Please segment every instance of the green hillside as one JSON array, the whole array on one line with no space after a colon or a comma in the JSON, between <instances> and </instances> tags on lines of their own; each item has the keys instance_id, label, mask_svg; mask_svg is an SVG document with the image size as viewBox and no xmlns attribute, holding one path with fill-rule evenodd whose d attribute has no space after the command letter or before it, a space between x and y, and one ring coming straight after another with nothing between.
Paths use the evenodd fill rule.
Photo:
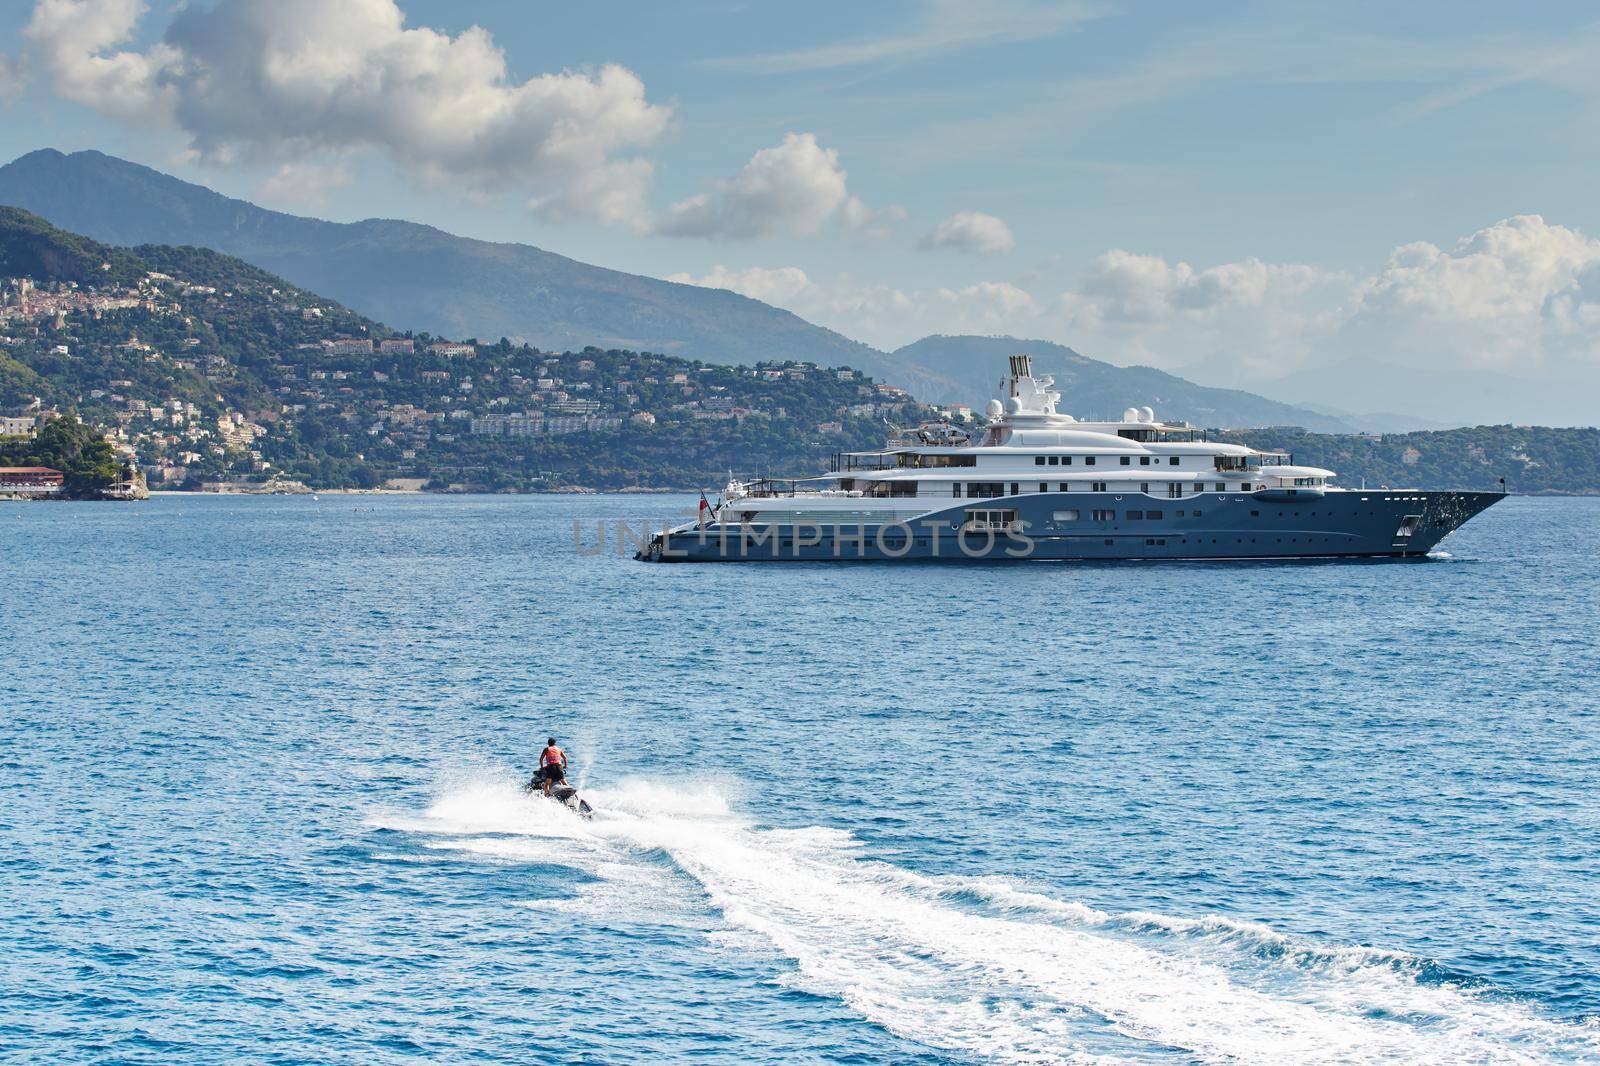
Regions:
<instances>
[{"instance_id":1,"label":"green hillside","mask_svg":"<svg viewBox=\"0 0 1600 1066\"><path fill-rule=\"evenodd\" d=\"M719 486L731 467L746 473L816 471L834 449L877 445L885 418L917 417L906 396L855 373L790 362L754 368L731 367L621 349L551 353L505 341L448 345L427 334L401 334L235 258L206 249L145 246L118 252L13 209L0 218L0 248L11 250L0 315L0 410L39 405L78 411L86 420L108 427L152 475L152 486L284 477L323 487L371 487L393 477L485 489Z\"/></svg>"},{"instance_id":2,"label":"green hillside","mask_svg":"<svg viewBox=\"0 0 1600 1066\"><path fill-rule=\"evenodd\" d=\"M1503 476L1510 491L1522 493L1600 494L1600 429L1535 427L1502 425L1385 435L1327 435L1288 429L1230 431L1217 437L1252 447L1289 450L1299 462L1338 471L1338 484L1348 487L1369 486L1482 489L1495 490Z\"/></svg>"},{"instance_id":3,"label":"green hillside","mask_svg":"<svg viewBox=\"0 0 1600 1066\"><path fill-rule=\"evenodd\" d=\"M16 207L0 206L0 277L23 277L64 281L80 284L133 284L142 273L136 257L125 249L111 248L81 236L58 229L42 219Z\"/></svg>"},{"instance_id":4,"label":"green hillside","mask_svg":"<svg viewBox=\"0 0 1600 1066\"><path fill-rule=\"evenodd\" d=\"M48 420L35 435L27 437L0 437L0 466L47 467L61 471L64 475L60 498L87 499L98 497L130 474L125 464L117 458L110 443L95 429L69 415Z\"/></svg>"}]
</instances>

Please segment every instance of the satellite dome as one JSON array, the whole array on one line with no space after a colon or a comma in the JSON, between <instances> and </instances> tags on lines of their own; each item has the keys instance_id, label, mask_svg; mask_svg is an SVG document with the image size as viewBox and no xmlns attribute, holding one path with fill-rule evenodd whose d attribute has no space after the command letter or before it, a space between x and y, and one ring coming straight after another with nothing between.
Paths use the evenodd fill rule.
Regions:
<instances>
[{"instance_id":1,"label":"satellite dome","mask_svg":"<svg viewBox=\"0 0 1600 1066\"><path fill-rule=\"evenodd\" d=\"M991 419L996 418L1001 414L1003 409L1001 402L997 399L991 399L987 404L985 409L987 417Z\"/></svg>"},{"instance_id":2,"label":"satellite dome","mask_svg":"<svg viewBox=\"0 0 1600 1066\"><path fill-rule=\"evenodd\" d=\"M1014 396L1008 398L1005 403L1005 409L1008 414L1015 414L1020 412L1021 408L1021 402L1019 398Z\"/></svg>"},{"instance_id":3,"label":"satellite dome","mask_svg":"<svg viewBox=\"0 0 1600 1066\"><path fill-rule=\"evenodd\" d=\"M1149 423L1155 421L1155 414L1152 407L1148 406L1144 406L1140 410L1141 421Z\"/></svg>"},{"instance_id":4,"label":"satellite dome","mask_svg":"<svg viewBox=\"0 0 1600 1066\"><path fill-rule=\"evenodd\" d=\"M1124 410L1122 420L1126 422L1136 422L1140 420L1140 411L1136 408L1131 407Z\"/></svg>"}]
</instances>

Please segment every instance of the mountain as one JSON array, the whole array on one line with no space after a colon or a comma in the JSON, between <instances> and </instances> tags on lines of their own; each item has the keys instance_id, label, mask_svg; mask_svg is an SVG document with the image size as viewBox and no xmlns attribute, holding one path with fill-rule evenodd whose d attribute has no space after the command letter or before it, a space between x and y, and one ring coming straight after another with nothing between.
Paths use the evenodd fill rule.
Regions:
<instances>
[{"instance_id":1,"label":"mountain","mask_svg":"<svg viewBox=\"0 0 1600 1066\"><path fill-rule=\"evenodd\" d=\"M1116 414L1129 405L1150 405L1168 417L1223 426L1292 424L1333 432L1370 425L1240 391L1207 388L1147 367L1115 367L1049 342L977 337L930 337L888 354L737 293L662 281L578 262L532 246L471 240L411 222L376 219L341 224L271 211L94 150L67 154L48 149L32 152L0 168L0 203L21 206L61 227L112 245L193 245L231 254L395 328L493 340L504 336L548 351L590 347L646 350L712 362L747 365L770 359L847 366L907 388L924 400L981 404L992 395L1006 355L1027 351L1062 384L1068 410L1081 414Z\"/></svg>"},{"instance_id":2,"label":"mountain","mask_svg":"<svg viewBox=\"0 0 1600 1066\"><path fill-rule=\"evenodd\" d=\"M1458 427L1459 421L1445 421L1429 419L1413 415L1382 411L1364 411L1358 414L1346 409L1313 402L1300 402L1298 406L1360 427L1363 432L1384 434L1389 433L1398 434L1425 431L1439 431Z\"/></svg>"},{"instance_id":3,"label":"mountain","mask_svg":"<svg viewBox=\"0 0 1600 1066\"><path fill-rule=\"evenodd\" d=\"M124 249L115 249L58 229L40 218L17 208L0 206L0 277L13 277L89 284L100 281L129 282L138 275L137 259Z\"/></svg>"},{"instance_id":4,"label":"mountain","mask_svg":"<svg viewBox=\"0 0 1600 1066\"><path fill-rule=\"evenodd\" d=\"M0 203L22 207L63 228L112 245L164 244L208 247L234 255L392 326L449 336L506 337L547 350L576 350L586 347L645 349L715 362L741 364L790 359L849 366L872 374L887 369L881 352L784 311L729 291L669 282L590 265L531 246L471 240L412 222L378 219L340 224L268 210L94 150L67 154L45 148L0 167Z\"/></svg>"},{"instance_id":5,"label":"mountain","mask_svg":"<svg viewBox=\"0 0 1600 1066\"><path fill-rule=\"evenodd\" d=\"M853 372L807 364L768 364L758 369L702 363L666 355L589 348L554 356L524 345L447 342L426 334L404 335L245 262L208 248L149 245L115 249L63 230L17 208L0 208L0 411L70 409L112 433L119 451L162 486L290 478L318 487L372 487L389 479L496 490L522 490L581 485L600 488L714 486L733 468L751 474L816 472L831 452L881 446L885 419L912 424L931 414L903 394ZM44 457L26 437L3 449L13 460Z\"/></svg>"},{"instance_id":6,"label":"mountain","mask_svg":"<svg viewBox=\"0 0 1600 1066\"><path fill-rule=\"evenodd\" d=\"M934 335L891 352L892 359L906 368L896 380L929 402L965 402L978 406L998 393L997 383L1005 368L1006 355L1030 354L1036 372L1052 374L1063 397L1060 409L1080 417L1116 418L1129 406L1152 406L1160 417L1179 419L1207 427L1232 427L1292 425L1325 432L1351 432L1358 427L1345 418L1235 390L1205 387L1148 366L1121 367L1083 356L1072 349L1052 342L1004 337Z\"/></svg>"}]
</instances>

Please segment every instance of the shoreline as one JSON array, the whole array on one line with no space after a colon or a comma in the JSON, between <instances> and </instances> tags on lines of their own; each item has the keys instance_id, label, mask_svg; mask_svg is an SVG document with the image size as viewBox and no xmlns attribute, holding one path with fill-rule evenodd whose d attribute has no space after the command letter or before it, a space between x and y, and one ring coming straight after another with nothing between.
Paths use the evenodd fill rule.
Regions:
<instances>
[{"instance_id":1,"label":"shoreline","mask_svg":"<svg viewBox=\"0 0 1600 1066\"><path fill-rule=\"evenodd\" d=\"M222 491L168 489L150 490L150 497L189 497L338 496L460 496L627 495L668 495L707 492L704 487L657 487L635 486L602 489L586 486L563 486L549 489L505 491L433 491L417 489L376 488L372 489L344 488L312 489L300 492L281 492L240 490ZM1534 498L1600 498L1600 488L1579 491L1508 492L1507 496ZM1350 491L1408 491L1412 486L1405 489L1357 490ZM1482 490L1450 489L1441 491L1493 491ZM0 495L0 502L8 498Z\"/></svg>"}]
</instances>

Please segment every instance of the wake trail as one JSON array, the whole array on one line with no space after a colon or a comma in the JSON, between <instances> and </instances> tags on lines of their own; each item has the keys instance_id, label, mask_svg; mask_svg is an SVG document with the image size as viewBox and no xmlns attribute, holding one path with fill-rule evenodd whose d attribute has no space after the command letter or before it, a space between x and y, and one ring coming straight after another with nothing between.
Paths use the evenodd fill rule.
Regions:
<instances>
[{"instance_id":1,"label":"wake trail","mask_svg":"<svg viewBox=\"0 0 1600 1066\"><path fill-rule=\"evenodd\" d=\"M502 785L479 784L444 795L422 816L371 822L424 835L430 846L503 859L574 864L600 879L599 906L659 907L675 874L657 858L664 854L729 924L771 946L794 965L785 979L812 993L832 997L897 1035L962 1055L1022 1062L1111 1059L1160 1055L1237 1062L1529 1062L1600 1059L1600 1033L1538 1015L1517 1004L1442 982L1419 981L1421 962L1401 953L1296 940L1259 925L1217 917L1184 918L1146 913L1115 915L1013 885L1001 878L934 878L865 857L850 834L820 827L796 830L760 828L734 815L719 794L635 782L589 795L603 815L590 824ZM679 893L676 906L695 907L694 893ZM552 904L578 910L587 904L561 900Z\"/></svg>"}]
</instances>

